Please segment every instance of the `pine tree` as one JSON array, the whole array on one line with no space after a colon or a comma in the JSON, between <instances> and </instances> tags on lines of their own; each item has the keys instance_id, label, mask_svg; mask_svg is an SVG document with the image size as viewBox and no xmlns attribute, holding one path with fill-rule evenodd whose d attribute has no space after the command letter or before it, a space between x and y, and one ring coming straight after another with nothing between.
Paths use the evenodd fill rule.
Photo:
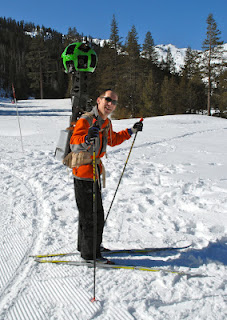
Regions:
<instances>
[{"instance_id":1,"label":"pine tree","mask_svg":"<svg viewBox=\"0 0 227 320\"><path fill-rule=\"evenodd\" d=\"M205 86L200 74L196 74L189 80L188 85L187 91L188 95L188 106L187 110L190 110L191 113L199 113L199 112L203 113L204 108L205 110L206 101Z\"/></svg>"},{"instance_id":2,"label":"pine tree","mask_svg":"<svg viewBox=\"0 0 227 320\"><path fill-rule=\"evenodd\" d=\"M177 112L181 111L182 113L186 112L193 113L198 112L203 110L205 105L204 102L205 92L205 88L204 84L202 80L202 73L200 65L200 56L198 52L193 50L189 47L186 52L185 60L184 61L184 65L181 70L181 78L180 83L178 89L179 101L179 105L180 109Z\"/></svg>"},{"instance_id":3,"label":"pine tree","mask_svg":"<svg viewBox=\"0 0 227 320\"><path fill-rule=\"evenodd\" d=\"M30 79L30 87L37 96L39 91L39 95L40 99L44 99L44 84L45 78L44 74L48 69L49 58L48 53L45 47L45 44L43 36L40 31L39 35L34 38L31 44L29 52L27 55L26 60L27 58L27 64L28 76Z\"/></svg>"},{"instance_id":4,"label":"pine tree","mask_svg":"<svg viewBox=\"0 0 227 320\"><path fill-rule=\"evenodd\" d=\"M181 114L186 113L187 110L188 112L190 101L188 90L188 82L189 82L188 78L184 75L180 78L179 84L177 87L177 91L178 101L176 111L177 114Z\"/></svg>"},{"instance_id":5,"label":"pine tree","mask_svg":"<svg viewBox=\"0 0 227 320\"><path fill-rule=\"evenodd\" d=\"M115 64L115 51L114 49L110 47L110 45L106 43L102 48L99 54L99 59L95 74L97 80L96 81L97 90L98 90L97 94L108 89L114 89L116 88L116 84L115 71L116 71Z\"/></svg>"},{"instance_id":6,"label":"pine tree","mask_svg":"<svg viewBox=\"0 0 227 320\"><path fill-rule=\"evenodd\" d=\"M67 75L63 71L63 66L62 62L61 55L64 50L64 46L62 42L62 34L56 31L51 29L47 29L46 32L51 35L48 40L45 41L45 47L48 53L49 59L47 74L48 76L46 81L45 90L45 94L49 99L49 97L58 98L64 97L67 87Z\"/></svg>"},{"instance_id":7,"label":"pine tree","mask_svg":"<svg viewBox=\"0 0 227 320\"><path fill-rule=\"evenodd\" d=\"M213 17L213 14L209 14L207 20L206 19L207 25L207 29L206 38L203 43L203 48L206 52L206 57L204 63L204 68L205 76L206 76L208 80L207 103L207 113L209 117L211 114L211 105L212 85L215 80L217 67L218 65L217 60L221 58L220 57L222 54L223 49L222 48L223 41L220 41L220 37L221 31L217 30L217 25Z\"/></svg>"},{"instance_id":8,"label":"pine tree","mask_svg":"<svg viewBox=\"0 0 227 320\"><path fill-rule=\"evenodd\" d=\"M159 84L155 82L155 78L152 70L151 70L148 77L147 81L143 84L142 95L141 108L141 113L143 117L156 116L162 115L163 114L163 110L161 108L159 99L160 95Z\"/></svg>"},{"instance_id":9,"label":"pine tree","mask_svg":"<svg viewBox=\"0 0 227 320\"><path fill-rule=\"evenodd\" d=\"M218 85L217 89L218 93L218 106L221 113L221 114L227 118L227 80L226 82L227 76L227 70L224 70L220 75L218 79Z\"/></svg>"},{"instance_id":10,"label":"pine tree","mask_svg":"<svg viewBox=\"0 0 227 320\"><path fill-rule=\"evenodd\" d=\"M16 89L17 93L17 98L27 98L28 94L27 75L26 77L25 66L26 64L25 59L25 55L31 40L30 37L26 36L23 29L23 24L9 18L8 19L0 17L0 77L1 85L5 90L7 92L11 93L12 83Z\"/></svg>"},{"instance_id":11,"label":"pine tree","mask_svg":"<svg viewBox=\"0 0 227 320\"><path fill-rule=\"evenodd\" d=\"M174 74L176 72L175 63L171 52L170 47L168 47L167 52L166 60L165 62L166 66L166 70L172 74Z\"/></svg>"},{"instance_id":12,"label":"pine tree","mask_svg":"<svg viewBox=\"0 0 227 320\"><path fill-rule=\"evenodd\" d=\"M152 61L152 63L157 64L158 57L157 54L156 49L155 51L154 41L153 39L150 31L149 30L146 34L143 46L143 53L144 57Z\"/></svg>"},{"instance_id":13,"label":"pine tree","mask_svg":"<svg viewBox=\"0 0 227 320\"><path fill-rule=\"evenodd\" d=\"M164 80L161 87L161 106L163 110L163 114L169 115L171 114L175 114L177 109L177 105L178 101L177 96L177 86L173 76L169 80L167 76L165 76Z\"/></svg>"},{"instance_id":14,"label":"pine tree","mask_svg":"<svg viewBox=\"0 0 227 320\"><path fill-rule=\"evenodd\" d=\"M184 61L184 65L181 69L181 75L187 77L185 78L190 79L196 75L201 75L202 78L202 71L200 67L200 57L198 52L193 50L189 47L188 46L186 53Z\"/></svg>"},{"instance_id":15,"label":"pine tree","mask_svg":"<svg viewBox=\"0 0 227 320\"><path fill-rule=\"evenodd\" d=\"M137 91L137 85L139 76L140 66L140 46L138 42L138 35L135 26L133 25L131 29L128 33L128 35L126 41L126 46L125 44L127 54L128 54L125 59L125 62L126 60L124 71L125 69L125 89L127 93L125 97L127 101L127 103L125 100L126 105L128 105L132 116L135 117L138 111L138 106L139 94Z\"/></svg>"},{"instance_id":16,"label":"pine tree","mask_svg":"<svg viewBox=\"0 0 227 320\"><path fill-rule=\"evenodd\" d=\"M65 37L65 46L66 46L70 44L75 42L79 42L82 41L82 37L78 32L76 28L76 27L71 28L70 26L68 29L68 32L66 36Z\"/></svg>"},{"instance_id":17,"label":"pine tree","mask_svg":"<svg viewBox=\"0 0 227 320\"><path fill-rule=\"evenodd\" d=\"M116 51L120 49L121 45L121 43L120 39L121 39L119 35L118 23L117 23L115 15L114 14L112 20L111 25L110 42L111 45Z\"/></svg>"},{"instance_id":18,"label":"pine tree","mask_svg":"<svg viewBox=\"0 0 227 320\"><path fill-rule=\"evenodd\" d=\"M130 60L134 61L136 63L138 60L140 56L140 46L138 42L138 35L134 24L131 29L128 33L126 41L126 50L129 56Z\"/></svg>"},{"instance_id":19,"label":"pine tree","mask_svg":"<svg viewBox=\"0 0 227 320\"><path fill-rule=\"evenodd\" d=\"M113 18L111 24L110 42L110 46L113 52L111 52L111 57L112 61L109 62L112 64L112 71L111 69L112 75L112 83L113 83L111 87L112 88L116 90L117 88L117 80L120 76L119 60L118 57L119 51L121 51L121 48L122 44L120 40L118 25L116 19L115 15L113 15Z\"/></svg>"}]
</instances>

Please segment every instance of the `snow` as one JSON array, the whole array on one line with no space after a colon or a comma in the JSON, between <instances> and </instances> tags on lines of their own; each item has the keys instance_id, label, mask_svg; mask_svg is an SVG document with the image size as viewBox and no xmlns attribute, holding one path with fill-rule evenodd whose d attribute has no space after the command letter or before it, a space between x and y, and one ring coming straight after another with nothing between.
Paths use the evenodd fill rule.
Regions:
<instances>
[{"instance_id":1,"label":"snow","mask_svg":"<svg viewBox=\"0 0 227 320\"><path fill-rule=\"evenodd\" d=\"M186 54L187 48L177 48L175 45L169 44L165 45L157 45L156 44L155 49L158 54L158 61L161 62L162 60L166 61L167 57L167 52L169 48L173 58L175 65L176 71L179 72L184 65L184 62Z\"/></svg>"},{"instance_id":2,"label":"snow","mask_svg":"<svg viewBox=\"0 0 227 320\"><path fill-rule=\"evenodd\" d=\"M60 130L64 129L68 126L70 111L70 100L64 100L30 100L18 102L24 151L22 149L18 122L15 105L5 101L0 102L0 172L1 176L0 187L0 319L8 320L45 319L98 319L112 320L183 319L210 319L221 320L227 317L226 297L227 293L227 153L227 123L225 119L196 115L177 115L144 119L144 130L138 134L119 189L105 228L103 245L111 249L177 246L192 244L190 248L181 251L161 252L133 256L125 255L111 257L116 262L141 266L157 267L199 274L202 276L185 276L171 273L124 270L96 269L96 303L90 301L93 296L93 270L86 267L46 264L37 264L29 255L41 253L64 252L76 252L78 214L74 198L72 173L53 157ZM104 160L107 173L107 188L103 190L104 209L107 213L132 142L131 138L119 146L108 149L108 158ZM132 126L136 119L112 121L115 131ZM70 259L78 260L80 255L74 255Z\"/></svg>"}]
</instances>

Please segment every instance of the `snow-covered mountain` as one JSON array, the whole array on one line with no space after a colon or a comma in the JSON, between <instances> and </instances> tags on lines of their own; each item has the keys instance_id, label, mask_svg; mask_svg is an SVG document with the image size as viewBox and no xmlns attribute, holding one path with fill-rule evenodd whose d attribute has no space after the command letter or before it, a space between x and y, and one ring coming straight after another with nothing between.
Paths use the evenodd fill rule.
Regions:
<instances>
[{"instance_id":1,"label":"snow-covered mountain","mask_svg":"<svg viewBox=\"0 0 227 320\"><path fill-rule=\"evenodd\" d=\"M165 45L156 45L155 48L159 56L159 61L162 61L162 58L165 62L166 58L168 49L170 49L171 54L175 63L176 70L177 72L181 70L180 69L184 64L185 57L187 49L188 48L177 48L175 45L169 44ZM227 44L226 42L223 46L224 52L223 58L226 60L227 60ZM203 61L204 52L203 52L200 50L192 50L201 53L201 58Z\"/></svg>"},{"instance_id":2,"label":"snow-covered mountain","mask_svg":"<svg viewBox=\"0 0 227 320\"><path fill-rule=\"evenodd\" d=\"M156 51L158 54L159 58L159 62L163 61L162 60L166 61L167 53L168 49L170 49L171 54L175 63L177 73L184 64L185 57L187 49L188 48L177 48L175 45L169 44L166 45L156 45L155 47Z\"/></svg>"},{"instance_id":3,"label":"snow-covered mountain","mask_svg":"<svg viewBox=\"0 0 227 320\"><path fill-rule=\"evenodd\" d=\"M166 61L167 53L168 49L170 49L171 54L175 63L175 67L177 72L179 72L181 68L182 66L183 68L187 48L178 48L174 45L173 44L169 44L163 45L164 44L160 44L155 46L155 49L158 55L158 61L161 62L162 60ZM105 40L96 39L92 39L92 42L96 44L97 45L104 46L104 44L109 42L110 41L109 39ZM227 43L226 43L223 45L224 49L224 57L226 61L227 59ZM196 51L203 54L201 50L193 50Z\"/></svg>"},{"instance_id":4,"label":"snow-covered mountain","mask_svg":"<svg viewBox=\"0 0 227 320\"><path fill-rule=\"evenodd\" d=\"M165 62L166 58L168 49L170 49L172 56L176 65L176 71L178 72L180 69L184 64L185 55L187 50L187 48L178 48L174 45L170 44L165 45L161 44L160 45L156 45L155 48L158 55L158 60L160 63L163 59ZM109 39L105 40L96 39L92 39L92 42L102 47L103 46L110 41Z\"/></svg>"}]
</instances>

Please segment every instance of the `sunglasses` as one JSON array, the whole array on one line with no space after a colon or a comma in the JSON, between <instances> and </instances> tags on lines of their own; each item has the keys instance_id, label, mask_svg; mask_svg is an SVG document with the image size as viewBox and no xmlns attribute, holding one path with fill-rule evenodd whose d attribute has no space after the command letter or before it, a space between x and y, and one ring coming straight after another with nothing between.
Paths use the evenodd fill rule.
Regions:
<instances>
[{"instance_id":1,"label":"sunglasses","mask_svg":"<svg viewBox=\"0 0 227 320\"><path fill-rule=\"evenodd\" d=\"M100 97L103 98L109 103L110 101L113 105L117 105L118 101L116 100L114 100L109 97L108 97L102 96L104 97Z\"/></svg>"}]
</instances>

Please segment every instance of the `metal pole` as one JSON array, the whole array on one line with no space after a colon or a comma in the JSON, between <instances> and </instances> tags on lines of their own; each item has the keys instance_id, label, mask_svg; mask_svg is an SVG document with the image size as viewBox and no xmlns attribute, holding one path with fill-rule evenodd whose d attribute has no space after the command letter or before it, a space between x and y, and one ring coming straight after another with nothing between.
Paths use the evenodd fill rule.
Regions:
<instances>
[{"instance_id":1,"label":"metal pole","mask_svg":"<svg viewBox=\"0 0 227 320\"><path fill-rule=\"evenodd\" d=\"M111 209L115 198L120 184L124 173L126 167L131 153L133 147L137 136L138 130L135 134L130 150L124 166L123 170L118 183L117 187L115 192L111 203L109 209L105 220L104 223L105 224L108 217L110 213L110 211ZM144 121L143 120L141 117L140 122Z\"/></svg>"},{"instance_id":2,"label":"metal pole","mask_svg":"<svg viewBox=\"0 0 227 320\"><path fill-rule=\"evenodd\" d=\"M13 92L14 102L16 105L17 116L19 128L21 141L22 152L24 153L23 143L22 136L21 128L20 123L18 108L17 103L15 91L14 86L12 83L12 88Z\"/></svg>"},{"instance_id":3,"label":"metal pole","mask_svg":"<svg viewBox=\"0 0 227 320\"><path fill-rule=\"evenodd\" d=\"M96 257L97 237L97 191L96 172L96 138L94 138L93 141L93 264L94 276L93 293L93 297L91 301L93 302L96 301Z\"/></svg>"}]
</instances>

